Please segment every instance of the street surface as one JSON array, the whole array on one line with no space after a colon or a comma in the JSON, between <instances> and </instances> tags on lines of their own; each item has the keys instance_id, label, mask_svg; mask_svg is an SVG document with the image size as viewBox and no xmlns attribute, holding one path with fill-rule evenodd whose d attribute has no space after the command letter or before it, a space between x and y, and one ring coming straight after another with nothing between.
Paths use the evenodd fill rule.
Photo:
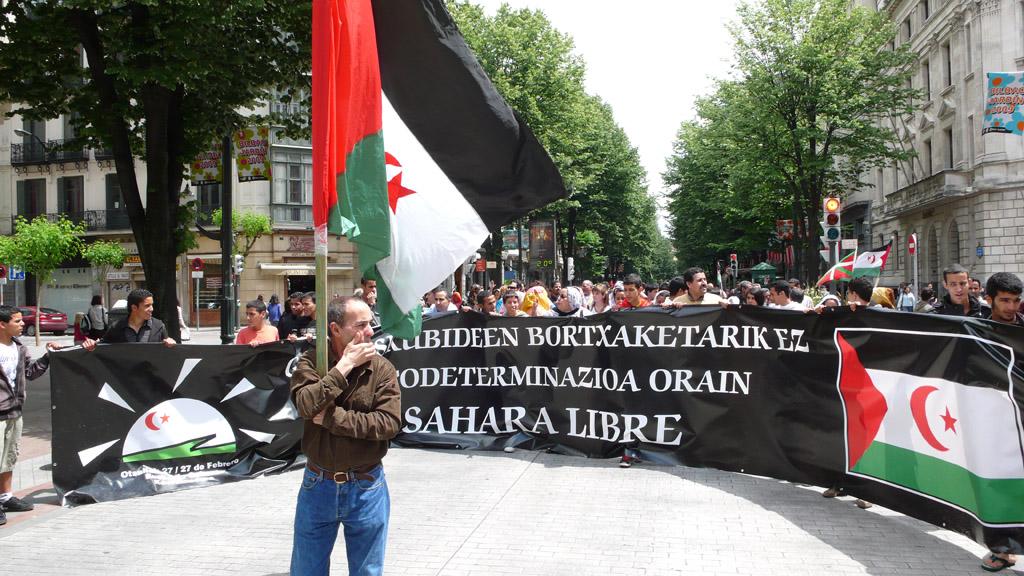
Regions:
<instances>
[{"instance_id":1,"label":"street surface","mask_svg":"<svg viewBox=\"0 0 1024 576\"><path fill-rule=\"evenodd\" d=\"M535 452L495 453L393 449L384 461L393 503L387 557L387 573L406 575L700 575L875 575L934 576L986 574L977 563L986 550L968 539L877 506L860 511L850 498L822 499L820 488L713 470L640 464L624 471L615 460L593 460ZM8 515L9 525L0 528L0 575L275 575L288 573L294 502L302 471L183 492L70 508L60 508L49 478L49 380L48 375L30 384L23 454L15 474L15 493L37 504L34 512ZM332 574L346 574L343 539L338 541ZM194 336L193 343L219 343L217 332L205 330Z\"/></svg>"}]
</instances>

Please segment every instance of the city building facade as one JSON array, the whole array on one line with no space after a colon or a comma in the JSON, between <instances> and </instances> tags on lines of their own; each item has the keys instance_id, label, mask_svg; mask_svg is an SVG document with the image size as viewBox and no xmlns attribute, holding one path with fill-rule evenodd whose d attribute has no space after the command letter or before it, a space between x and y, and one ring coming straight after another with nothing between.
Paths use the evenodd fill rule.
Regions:
<instances>
[{"instance_id":1,"label":"city building facade","mask_svg":"<svg viewBox=\"0 0 1024 576\"><path fill-rule=\"evenodd\" d=\"M862 250L893 241L893 251L881 278L881 284L893 286L914 280L915 261L920 287L932 282L941 291L942 270L951 263L959 263L983 281L994 272L1024 273L1024 252L1018 246L1024 234L1024 137L1005 134L982 134L987 72L1024 71L1024 0L861 0L859 4L885 12L898 26L896 45L909 44L918 57L911 84L922 92L912 114L889 119L897 145L916 152L915 158L864 174L870 186L849 196L843 213L844 222L851 223ZM908 240L912 233L918 236L916 259L909 254Z\"/></svg>"},{"instance_id":2,"label":"city building facade","mask_svg":"<svg viewBox=\"0 0 1024 576\"><path fill-rule=\"evenodd\" d=\"M69 262L57 271L44 292L42 305L73 315L86 310L93 295L102 295L108 307L136 287L145 287L145 277L109 150L67 150L62 145L74 137L74 128L66 117L38 123L18 117L14 104L12 117L0 117L0 235L13 234L18 216L31 219L42 214L54 220L60 215L85 224L85 241L102 239L120 243L128 255L125 266L100 278L84 259ZM271 130L271 181L237 182L237 170L231 173L234 211L268 214L274 233L260 238L247 255L237 300L243 304L262 295L266 302L276 293L283 301L290 292L314 290L312 218L312 150L309 142L287 139L277 130ZM179 256L177 266L179 301L189 326L220 324L219 299L226 266L222 266L220 242L199 234L197 247ZM329 291L346 295L359 285L355 248L345 237L331 237L329 247ZM211 229L210 214L221 206L221 184L193 186L186 182L185 197L196 200L198 225ZM2 300L8 304L35 305L38 293L37 280L30 275L24 280L10 280L2 286ZM135 160L140 188L145 189L146 171L144 161ZM203 261L202 278L193 278L190 265L197 257ZM0 112L12 112L12 104L2 105Z\"/></svg>"}]
</instances>

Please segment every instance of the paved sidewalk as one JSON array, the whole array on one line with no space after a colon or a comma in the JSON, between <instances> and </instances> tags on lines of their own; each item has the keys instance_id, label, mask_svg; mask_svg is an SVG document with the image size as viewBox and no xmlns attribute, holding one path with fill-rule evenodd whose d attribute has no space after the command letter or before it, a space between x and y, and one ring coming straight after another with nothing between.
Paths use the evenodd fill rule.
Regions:
<instances>
[{"instance_id":1,"label":"paved sidewalk","mask_svg":"<svg viewBox=\"0 0 1024 576\"><path fill-rule=\"evenodd\" d=\"M696 576L861 574L913 576L984 575L977 562L985 550L968 539L878 507L860 511L849 498L823 499L818 488L711 470L647 465L621 470L614 462L522 451L513 454L395 449L384 460L393 499L386 571L402 575L692 575ZM291 524L301 471L160 496L54 510L0 529L3 573L21 575L272 575L287 573L291 544ZM346 574L343 543L338 541L332 574Z\"/></svg>"}]
</instances>

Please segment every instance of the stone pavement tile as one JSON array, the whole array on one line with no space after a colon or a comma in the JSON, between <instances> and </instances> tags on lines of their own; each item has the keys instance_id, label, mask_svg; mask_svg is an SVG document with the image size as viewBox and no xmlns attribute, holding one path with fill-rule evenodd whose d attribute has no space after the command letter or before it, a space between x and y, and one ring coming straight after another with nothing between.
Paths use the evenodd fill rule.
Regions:
<instances>
[{"instance_id":1,"label":"stone pavement tile","mask_svg":"<svg viewBox=\"0 0 1024 576\"><path fill-rule=\"evenodd\" d=\"M843 499L823 500L819 493L783 482L710 470L643 465L622 471L614 462L521 451L512 454L396 449L384 461L393 500L387 559L388 573L417 576L498 575L687 575L714 576L885 575L914 576L982 573L976 564L984 549L963 537L877 507L864 512ZM0 548L5 556L3 574L59 574L71 576L101 574L262 576L287 573L291 547L291 526L301 471L153 497L84 506L41 517L15 532L0 531ZM334 549L332 574L346 574L342 539Z\"/></svg>"}]
</instances>

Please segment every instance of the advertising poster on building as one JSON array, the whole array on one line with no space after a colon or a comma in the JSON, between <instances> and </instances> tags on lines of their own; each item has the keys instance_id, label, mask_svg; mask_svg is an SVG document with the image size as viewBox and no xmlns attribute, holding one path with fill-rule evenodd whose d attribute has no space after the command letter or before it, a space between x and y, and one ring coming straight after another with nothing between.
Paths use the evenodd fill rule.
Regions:
<instances>
[{"instance_id":1,"label":"advertising poster on building","mask_svg":"<svg viewBox=\"0 0 1024 576\"><path fill-rule=\"evenodd\" d=\"M266 125L257 127L249 127L233 132L233 142L239 182L243 182L269 180L271 175L271 166L269 152L269 129Z\"/></svg>"},{"instance_id":2,"label":"advertising poster on building","mask_svg":"<svg viewBox=\"0 0 1024 576\"><path fill-rule=\"evenodd\" d=\"M987 80L986 98L982 134L997 133L1020 135L1024 134L1024 91L1024 72L990 72L986 74Z\"/></svg>"},{"instance_id":3,"label":"advertising poster on building","mask_svg":"<svg viewBox=\"0 0 1024 576\"><path fill-rule=\"evenodd\" d=\"M197 186L220 183L221 181L222 165L221 156L222 144L219 139L210 143L209 147L205 150L197 154L190 165L190 181L193 186Z\"/></svg>"},{"instance_id":4,"label":"advertising poster on building","mask_svg":"<svg viewBox=\"0 0 1024 576\"><path fill-rule=\"evenodd\" d=\"M555 252L555 235L554 222L550 220L535 221L530 223L529 244L530 263L537 268L550 268L554 266Z\"/></svg>"}]
</instances>

